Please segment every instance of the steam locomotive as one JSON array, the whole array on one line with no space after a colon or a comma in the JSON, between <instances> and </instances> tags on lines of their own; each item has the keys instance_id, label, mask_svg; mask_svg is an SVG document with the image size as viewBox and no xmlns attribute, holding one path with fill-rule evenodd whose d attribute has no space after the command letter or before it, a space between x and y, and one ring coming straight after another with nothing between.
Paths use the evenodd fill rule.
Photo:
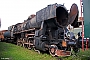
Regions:
<instances>
[{"instance_id":1,"label":"steam locomotive","mask_svg":"<svg viewBox=\"0 0 90 60\"><path fill-rule=\"evenodd\" d=\"M18 23L9 27L8 26L8 31L5 32L4 35L6 41L10 41L10 39L12 43L16 43L17 45L25 47L29 49L35 48L33 49L43 51L49 51L49 53L53 56L70 56L71 54L71 49L72 49L76 52L78 52L78 40L74 38L76 37L70 35L70 37L67 32L68 32L67 26L70 24L75 27L79 26L78 25L77 20L78 22L78 8L76 4L75 3L73 4L72 5L69 13L68 11L64 5L59 4L55 3L57 4L53 4L49 5L46 7L42 9L37 12L36 11L36 15L33 15L29 16L27 20L23 20L25 21L21 23Z\"/></svg>"}]
</instances>

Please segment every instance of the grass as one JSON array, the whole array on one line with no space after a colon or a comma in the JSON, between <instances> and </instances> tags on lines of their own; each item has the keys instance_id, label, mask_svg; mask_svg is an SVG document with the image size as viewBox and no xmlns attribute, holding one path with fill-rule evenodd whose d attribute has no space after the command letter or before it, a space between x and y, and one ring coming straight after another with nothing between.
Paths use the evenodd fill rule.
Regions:
<instances>
[{"instance_id":1,"label":"grass","mask_svg":"<svg viewBox=\"0 0 90 60\"><path fill-rule=\"evenodd\" d=\"M56 60L58 59L56 57L52 57L52 56L46 53L42 54L43 53L39 54L36 52L32 50L29 50L19 46L13 44L2 42L0 42L0 59L2 60L6 60L4 59L8 60ZM68 57L59 57L59 59L58 60L60 59L63 60L90 60L90 49L88 50L83 51L81 50L78 54L77 52L77 56L73 55ZM10 59L8 59L8 58L9 58Z\"/></svg>"},{"instance_id":2,"label":"grass","mask_svg":"<svg viewBox=\"0 0 90 60\"><path fill-rule=\"evenodd\" d=\"M2 59L5 58L7 59L8 58L11 60L55 60L57 59L53 57L48 54L39 54L36 52L35 51L26 49L19 46L17 46L13 44L2 42L0 42L0 59L4 60Z\"/></svg>"},{"instance_id":3,"label":"grass","mask_svg":"<svg viewBox=\"0 0 90 60\"><path fill-rule=\"evenodd\" d=\"M84 51L80 50L80 52L78 52L75 56L75 54L71 56L67 57L58 57L61 58L64 60L90 60L90 49Z\"/></svg>"}]
</instances>

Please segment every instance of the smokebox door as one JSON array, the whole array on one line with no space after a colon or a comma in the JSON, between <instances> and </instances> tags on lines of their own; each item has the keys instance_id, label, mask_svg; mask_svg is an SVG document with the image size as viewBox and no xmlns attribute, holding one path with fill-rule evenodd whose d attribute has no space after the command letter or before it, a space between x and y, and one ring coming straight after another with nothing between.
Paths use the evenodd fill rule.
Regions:
<instances>
[{"instance_id":1,"label":"smokebox door","mask_svg":"<svg viewBox=\"0 0 90 60\"><path fill-rule=\"evenodd\" d=\"M78 21L78 17L77 16L78 15L78 6L74 3L74 4L72 4L71 8L70 8L70 12L68 17L68 22L69 22L69 24L71 24ZM77 18L77 19L76 19Z\"/></svg>"}]
</instances>

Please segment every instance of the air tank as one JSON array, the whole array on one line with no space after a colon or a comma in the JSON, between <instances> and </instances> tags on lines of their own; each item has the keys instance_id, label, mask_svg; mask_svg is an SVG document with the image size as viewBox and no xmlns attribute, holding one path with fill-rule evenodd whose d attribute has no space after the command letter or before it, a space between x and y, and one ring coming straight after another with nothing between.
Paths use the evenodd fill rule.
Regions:
<instances>
[{"instance_id":1,"label":"air tank","mask_svg":"<svg viewBox=\"0 0 90 60\"><path fill-rule=\"evenodd\" d=\"M41 27L41 23L44 21L51 20L51 21L54 20L58 23L55 24L58 24L60 26L65 27L69 24L72 24L73 23L75 19L78 14L78 8L76 4L72 4L69 14L68 11L64 5L58 4L51 4L53 5L48 5L48 6L42 9L37 12L36 11L36 16L29 21L30 25L30 28L40 28ZM78 20L79 19L75 20L78 21Z\"/></svg>"},{"instance_id":2,"label":"air tank","mask_svg":"<svg viewBox=\"0 0 90 60\"><path fill-rule=\"evenodd\" d=\"M6 37L9 38L13 37L13 32L9 31L6 31L4 34L5 39Z\"/></svg>"}]
</instances>

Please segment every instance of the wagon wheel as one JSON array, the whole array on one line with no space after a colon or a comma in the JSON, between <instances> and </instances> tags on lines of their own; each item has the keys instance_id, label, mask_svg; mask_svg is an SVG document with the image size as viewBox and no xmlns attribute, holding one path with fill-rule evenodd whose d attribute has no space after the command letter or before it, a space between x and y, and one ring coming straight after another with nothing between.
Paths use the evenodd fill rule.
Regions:
<instances>
[{"instance_id":1,"label":"wagon wheel","mask_svg":"<svg viewBox=\"0 0 90 60\"><path fill-rule=\"evenodd\" d=\"M28 49L32 50L31 49L30 40L28 42L29 44Z\"/></svg>"},{"instance_id":2,"label":"wagon wheel","mask_svg":"<svg viewBox=\"0 0 90 60\"><path fill-rule=\"evenodd\" d=\"M25 39L23 37L22 43L23 48L24 47Z\"/></svg>"},{"instance_id":3,"label":"wagon wheel","mask_svg":"<svg viewBox=\"0 0 90 60\"><path fill-rule=\"evenodd\" d=\"M23 40L22 37L20 41L21 41L20 44L21 42L20 46L23 47Z\"/></svg>"},{"instance_id":4,"label":"wagon wheel","mask_svg":"<svg viewBox=\"0 0 90 60\"><path fill-rule=\"evenodd\" d=\"M17 44L18 46L22 46L22 44L21 39L17 39Z\"/></svg>"},{"instance_id":5,"label":"wagon wheel","mask_svg":"<svg viewBox=\"0 0 90 60\"><path fill-rule=\"evenodd\" d=\"M20 45L19 41L20 42L18 38L17 41L17 45L19 46Z\"/></svg>"},{"instance_id":6,"label":"wagon wheel","mask_svg":"<svg viewBox=\"0 0 90 60\"><path fill-rule=\"evenodd\" d=\"M79 44L78 40L76 40L76 44L73 48L73 51L76 53L80 52L80 47L79 49L80 44Z\"/></svg>"},{"instance_id":7,"label":"wagon wheel","mask_svg":"<svg viewBox=\"0 0 90 60\"><path fill-rule=\"evenodd\" d=\"M75 46L74 48L73 46L73 51L76 53L80 52L80 48L79 48Z\"/></svg>"},{"instance_id":8,"label":"wagon wheel","mask_svg":"<svg viewBox=\"0 0 90 60\"><path fill-rule=\"evenodd\" d=\"M55 55L56 49L58 49L56 45L51 45L50 49L49 47L49 53L53 56L57 56Z\"/></svg>"}]
</instances>

